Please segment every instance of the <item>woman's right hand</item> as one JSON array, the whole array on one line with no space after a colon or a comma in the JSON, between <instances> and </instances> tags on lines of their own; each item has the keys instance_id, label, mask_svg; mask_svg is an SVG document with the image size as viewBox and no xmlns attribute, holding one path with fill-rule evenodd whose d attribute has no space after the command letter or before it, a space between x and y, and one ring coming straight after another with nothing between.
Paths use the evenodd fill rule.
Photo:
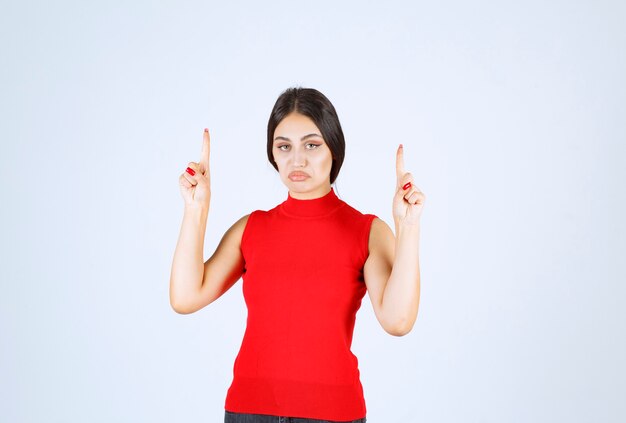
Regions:
<instances>
[{"instance_id":1,"label":"woman's right hand","mask_svg":"<svg viewBox=\"0 0 626 423\"><path fill-rule=\"evenodd\" d=\"M199 162L189 162L188 169L183 172L179 178L179 184L183 198L185 203L185 207L189 206L196 207L203 207L208 209L210 201L210 175L209 168L210 146L210 138L208 129L204 129L203 144ZM191 169L191 174L188 170Z\"/></svg>"}]
</instances>

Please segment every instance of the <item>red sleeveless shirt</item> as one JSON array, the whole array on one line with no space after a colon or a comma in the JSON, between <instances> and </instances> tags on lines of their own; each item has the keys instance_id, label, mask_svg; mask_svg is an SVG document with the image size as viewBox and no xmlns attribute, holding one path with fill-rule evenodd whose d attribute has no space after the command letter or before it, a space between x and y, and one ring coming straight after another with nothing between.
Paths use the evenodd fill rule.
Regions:
<instances>
[{"instance_id":1,"label":"red sleeveless shirt","mask_svg":"<svg viewBox=\"0 0 626 423\"><path fill-rule=\"evenodd\" d=\"M246 328L240 349L234 363L233 378L225 400L225 411L341 421L359 419L367 416L357 357L350 351L356 315L366 291L362 269L368 256L368 240L373 214L363 214L338 198L331 186L331 192L319 198L301 201L289 195L284 202L268 211L256 210L250 214L242 236L241 249L244 258L243 293L248 311Z\"/></svg>"}]
</instances>

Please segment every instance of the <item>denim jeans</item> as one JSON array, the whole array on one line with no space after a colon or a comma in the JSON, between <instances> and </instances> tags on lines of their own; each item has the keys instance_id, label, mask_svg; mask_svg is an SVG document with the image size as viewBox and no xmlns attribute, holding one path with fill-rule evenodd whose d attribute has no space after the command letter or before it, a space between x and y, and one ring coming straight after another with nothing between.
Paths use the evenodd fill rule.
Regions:
<instances>
[{"instance_id":1,"label":"denim jeans","mask_svg":"<svg viewBox=\"0 0 626 423\"><path fill-rule=\"evenodd\" d=\"M258 414L236 413L225 410L225 414L224 423L366 423L366 417L350 421L341 422L335 421L293 417L287 417L270 415Z\"/></svg>"}]
</instances>

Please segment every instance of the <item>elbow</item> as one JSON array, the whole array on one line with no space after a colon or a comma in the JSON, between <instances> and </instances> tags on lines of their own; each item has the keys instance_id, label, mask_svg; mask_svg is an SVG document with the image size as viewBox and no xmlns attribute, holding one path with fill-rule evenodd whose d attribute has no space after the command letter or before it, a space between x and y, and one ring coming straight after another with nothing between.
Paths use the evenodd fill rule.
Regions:
<instances>
[{"instance_id":1,"label":"elbow","mask_svg":"<svg viewBox=\"0 0 626 423\"><path fill-rule=\"evenodd\" d=\"M185 310L178 305L172 302L170 302L170 305L174 312L175 312L178 314L188 314Z\"/></svg>"},{"instance_id":2,"label":"elbow","mask_svg":"<svg viewBox=\"0 0 626 423\"><path fill-rule=\"evenodd\" d=\"M178 302L171 298L170 299L170 305L173 310L177 313L183 315L190 314L194 312L194 310L187 305L183 303Z\"/></svg>"},{"instance_id":3,"label":"elbow","mask_svg":"<svg viewBox=\"0 0 626 423\"><path fill-rule=\"evenodd\" d=\"M386 332L393 336L400 337L404 336L411 332L414 325L415 320L410 321L405 319L387 328L386 327Z\"/></svg>"},{"instance_id":4,"label":"elbow","mask_svg":"<svg viewBox=\"0 0 626 423\"><path fill-rule=\"evenodd\" d=\"M396 327L392 328L386 330L389 334L396 337L400 337L404 336L409 333L411 329L407 329L399 326L400 327Z\"/></svg>"},{"instance_id":5,"label":"elbow","mask_svg":"<svg viewBox=\"0 0 626 423\"><path fill-rule=\"evenodd\" d=\"M173 311L179 314L184 315L193 313L195 310L193 302L193 298L189 296L184 293L179 292L173 289L173 285L171 282L170 287L169 299L170 305Z\"/></svg>"}]
</instances>

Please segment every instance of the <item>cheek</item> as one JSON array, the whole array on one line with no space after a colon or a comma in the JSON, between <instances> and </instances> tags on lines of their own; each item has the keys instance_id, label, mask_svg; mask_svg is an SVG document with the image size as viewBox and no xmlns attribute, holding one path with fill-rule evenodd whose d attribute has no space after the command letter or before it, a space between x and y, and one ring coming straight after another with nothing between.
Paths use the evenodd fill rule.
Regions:
<instances>
[{"instance_id":1,"label":"cheek","mask_svg":"<svg viewBox=\"0 0 626 423\"><path fill-rule=\"evenodd\" d=\"M275 156L275 159L274 159L279 171L282 172L286 167L284 163L284 159L281 159L279 156L278 160Z\"/></svg>"},{"instance_id":2,"label":"cheek","mask_svg":"<svg viewBox=\"0 0 626 423\"><path fill-rule=\"evenodd\" d=\"M332 167L333 162L332 157L332 156L333 155L329 154L326 160L327 167Z\"/></svg>"}]
</instances>

